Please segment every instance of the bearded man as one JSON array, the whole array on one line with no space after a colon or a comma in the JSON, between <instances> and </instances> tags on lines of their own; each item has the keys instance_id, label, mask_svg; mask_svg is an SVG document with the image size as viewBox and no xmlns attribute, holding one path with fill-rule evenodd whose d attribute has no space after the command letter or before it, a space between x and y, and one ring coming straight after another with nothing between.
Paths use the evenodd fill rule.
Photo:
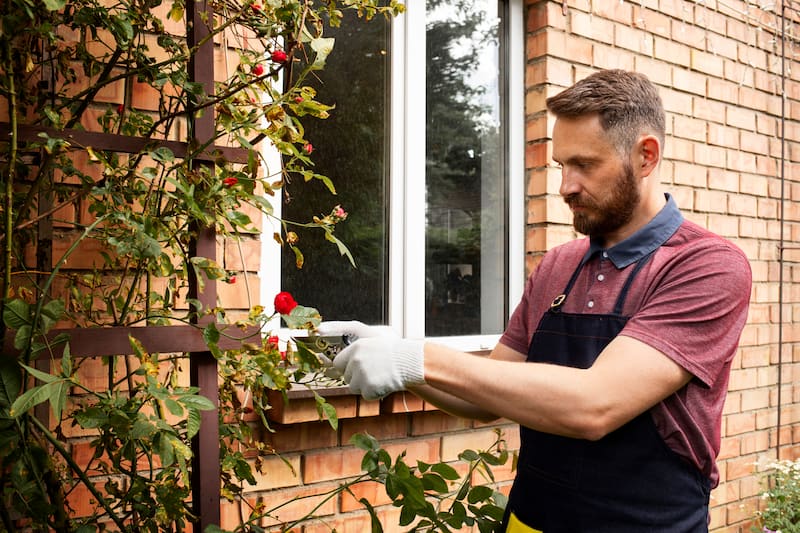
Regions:
<instances>
[{"instance_id":1,"label":"bearded man","mask_svg":"<svg viewBox=\"0 0 800 533\"><path fill-rule=\"evenodd\" d=\"M730 242L683 218L673 198L661 190L659 174L665 139L665 112L656 88L644 75L620 70L600 70L546 101L555 119L552 132L552 157L562 170L560 193L573 213L575 230L587 236L549 250L533 273L501 339L489 357L478 357L422 340L403 339L382 329L355 322L323 322L321 332L348 334L359 338L333 361L353 391L374 399L399 390L409 390L453 415L488 421L502 417L520 423L521 451L504 523L506 532L707 533L709 492L720 480L715 461L719 451L721 419L731 365L746 318L751 287L751 271L745 255Z\"/></svg>"}]
</instances>

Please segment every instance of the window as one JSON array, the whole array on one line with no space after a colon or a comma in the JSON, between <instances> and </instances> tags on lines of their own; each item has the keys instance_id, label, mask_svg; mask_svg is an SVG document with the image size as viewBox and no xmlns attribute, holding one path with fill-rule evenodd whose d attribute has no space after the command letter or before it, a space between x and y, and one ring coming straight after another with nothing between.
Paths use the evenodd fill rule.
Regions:
<instances>
[{"instance_id":1,"label":"window","mask_svg":"<svg viewBox=\"0 0 800 533\"><path fill-rule=\"evenodd\" d=\"M428 0L426 10L421 3L406 3L406 13L390 21L377 17L367 24L344 22L335 35L336 43L318 87L322 100L337 105L330 119L307 124L306 136L316 147L314 161L318 171L331 177L339 192L334 197L323 187L302 187L302 202L293 203L293 185L286 184L282 215L292 219L296 205L323 214L339 203L349 214L347 222L337 227L337 235L349 246L358 266L354 270L330 243L305 237L301 245L307 260L301 271L294 268L294 256L289 250L282 255L280 284L267 272L266 291L289 290L302 304L317 307L325 318L390 324L408 337L432 337L463 349L479 349L493 346L521 292L524 280L523 223L523 48L521 0ZM274 265L275 250L268 248L266 265Z\"/></svg>"}]
</instances>

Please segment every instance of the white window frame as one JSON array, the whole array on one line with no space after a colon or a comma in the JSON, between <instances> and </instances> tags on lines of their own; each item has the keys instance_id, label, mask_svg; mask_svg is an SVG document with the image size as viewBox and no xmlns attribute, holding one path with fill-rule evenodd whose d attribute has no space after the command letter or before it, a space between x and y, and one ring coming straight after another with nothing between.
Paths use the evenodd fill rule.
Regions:
<instances>
[{"instance_id":1,"label":"white window frame","mask_svg":"<svg viewBox=\"0 0 800 533\"><path fill-rule=\"evenodd\" d=\"M425 132L426 111L420 100L420 92L424 95L425 69L426 45L426 2L406 2L406 12L392 20L391 44L390 133L391 145L389 163L389 245L388 324L406 338L423 338L425 329ZM507 159L509 211L507 224L508 238L508 291L509 313L514 309L522 294L525 280L524 219L525 188L524 155L524 73L525 69L523 0L508 0L507 42L508 64L507 126L508 130ZM275 294L281 290L279 270L281 249L268 235L279 230L272 221L265 221L262 243L261 301L268 309ZM491 350L501 335L482 335L442 337L428 337L428 340L466 351ZM278 168L281 159L277 153L266 154L268 168ZM280 335L283 340L292 333L283 329ZM280 217L280 205L275 205L275 215ZM274 322L272 329L277 330L279 324Z\"/></svg>"}]
</instances>

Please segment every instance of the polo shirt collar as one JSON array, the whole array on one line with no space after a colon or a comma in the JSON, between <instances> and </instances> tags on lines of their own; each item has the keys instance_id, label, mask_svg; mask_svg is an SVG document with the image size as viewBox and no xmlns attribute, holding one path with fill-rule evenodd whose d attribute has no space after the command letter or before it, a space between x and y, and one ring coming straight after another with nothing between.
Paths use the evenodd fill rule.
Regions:
<instances>
[{"instance_id":1,"label":"polo shirt collar","mask_svg":"<svg viewBox=\"0 0 800 533\"><path fill-rule=\"evenodd\" d=\"M605 249L594 239L590 237L590 246L586 255L586 259L598 252L603 252L605 257L611 260L617 269L621 269L634 263L651 253L667 241L677 230L683 222L684 218L671 195L665 194L667 203L651 221L632 235L610 248Z\"/></svg>"}]
</instances>

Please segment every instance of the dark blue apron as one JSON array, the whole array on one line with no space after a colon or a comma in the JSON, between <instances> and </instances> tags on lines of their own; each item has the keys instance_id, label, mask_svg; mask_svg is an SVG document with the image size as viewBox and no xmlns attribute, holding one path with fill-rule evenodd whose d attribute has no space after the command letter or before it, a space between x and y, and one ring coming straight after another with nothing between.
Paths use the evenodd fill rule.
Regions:
<instances>
[{"instance_id":1,"label":"dark blue apron","mask_svg":"<svg viewBox=\"0 0 800 533\"><path fill-rule=\"evenodd\" d=\"M706 533L708 529L708 509L710 482L696 467L681 458L666 446L656 429L649 412L645 412L600 440L593 441L557 436L521 427L521 446L517 475L510 493L506 521L511 510L525 524L544 533L614 532L619 533ZM589 368L607 344L620 333L629 317L622 316L623 306L633 279L648 260L650 256L640 260L634 267L618 297L612 314L599 315L565 313L560 310L588 257L578 266L563 293L543 316L531 340L527 360L583 368Z\"/></svg>"}]
</instances>

